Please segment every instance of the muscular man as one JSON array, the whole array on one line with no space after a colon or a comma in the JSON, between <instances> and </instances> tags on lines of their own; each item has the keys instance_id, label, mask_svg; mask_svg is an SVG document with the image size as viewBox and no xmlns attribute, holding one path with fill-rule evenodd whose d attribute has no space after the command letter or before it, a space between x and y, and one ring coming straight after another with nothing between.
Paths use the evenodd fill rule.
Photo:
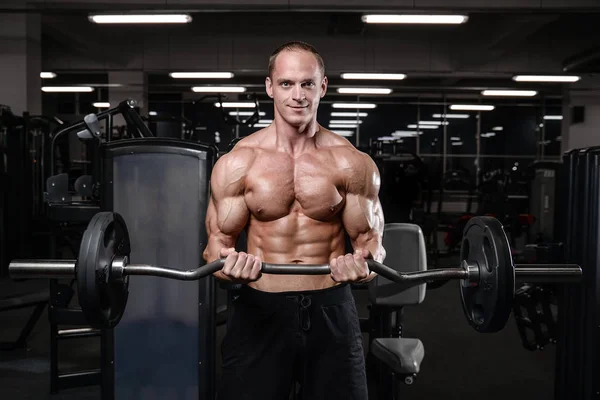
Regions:
<instances>
[{"instance_id":1,"label":"muscular man","mask_svg":"<svg viewBox=\"0 0 600 400\"><path fill-rule=\"evenodd\" d=\"M266 89L274 104L274 122L269 126L243 139L216 163L211 179L211 195L206 222L209 238L204 258L208 261L227 257L223 269L215 274L218 279L244 284L234 306L222 346L223 372L218 399L287 399L294 382L300 382L302 399L367 399L367 387L361 333L356 309L349 283L365 283L374 278L365 260L370 257L381 263L386 255L381 242L384 220L378 195L380 183L379 171L369 156L360 152L346 140L319 125L316 119L318 106L327 89L323 60L312 46L301 42L290 42L278 48L270 58ZM284 264L330 264L331 275L261 275L260 267L263 262ZM234 251L237 238L244 229L247 234L247 253ZM345 255L345 233L351 240L355 253Z\"/></svg>"}]
</instances>

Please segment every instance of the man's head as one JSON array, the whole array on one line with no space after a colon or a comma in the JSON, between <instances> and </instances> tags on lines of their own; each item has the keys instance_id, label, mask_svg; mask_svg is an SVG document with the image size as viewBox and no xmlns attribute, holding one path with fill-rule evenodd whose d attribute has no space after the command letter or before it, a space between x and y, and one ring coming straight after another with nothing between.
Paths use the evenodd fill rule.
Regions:
<instances>
[{"instance_id":1,"label":"man's head","mask_svg":"<svg viewBox=\"0 0 600 400\"><path fill-rule=\"evenodd\" d=\"M266 89L269 96L274 99L275 114L280 116L287 123L294 126L306 125L316 118L316 114L320 100L325 95L327 87L327 80L325 73L324 63L322 58L313 46L303 42L290 42L281 46L273 52L269 60L269 75L266 79Z\"/></svg>"}]
</instances>

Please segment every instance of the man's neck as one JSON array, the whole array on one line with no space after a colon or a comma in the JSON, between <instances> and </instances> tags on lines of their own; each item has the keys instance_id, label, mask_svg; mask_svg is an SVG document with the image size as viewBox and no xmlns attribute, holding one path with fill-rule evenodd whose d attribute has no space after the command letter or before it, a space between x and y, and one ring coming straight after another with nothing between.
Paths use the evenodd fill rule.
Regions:
<instances>
[{"instance_id":1,"label":"man's neck","mask_svg":"<svg viewBox=\"0 0 600 400\"><path fill-rule=\"evenodd\" d=\"M276 147L292 155L298 155L315 148L316 140L316 135L320 128L319 124L314 120L307 125L297 126L291 126L282 119L275 119L274 124L276 135Z\"/></svg>"}]
</instances>

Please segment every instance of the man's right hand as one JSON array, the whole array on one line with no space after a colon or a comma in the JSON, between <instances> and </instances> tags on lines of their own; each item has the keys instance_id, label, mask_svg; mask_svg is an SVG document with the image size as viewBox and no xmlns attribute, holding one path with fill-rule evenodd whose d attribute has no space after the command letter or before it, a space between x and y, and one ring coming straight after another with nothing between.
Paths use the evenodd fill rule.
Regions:
<instances>
[{"instance_id":1,"label":"man's right hand","mask_svg":"<svg viewBox=\"0 0 600 400\"><path fill-rule=\"evenodd\" d=\"M234 248L222 248L219 255L221 259L225 258L225 262L221 272L224 277L235 283L240 283L242 284L252 282L258 280L262 275L261 270L262 262L259 257L243 252L236 252Z\"/></svg>"}]
</instances>

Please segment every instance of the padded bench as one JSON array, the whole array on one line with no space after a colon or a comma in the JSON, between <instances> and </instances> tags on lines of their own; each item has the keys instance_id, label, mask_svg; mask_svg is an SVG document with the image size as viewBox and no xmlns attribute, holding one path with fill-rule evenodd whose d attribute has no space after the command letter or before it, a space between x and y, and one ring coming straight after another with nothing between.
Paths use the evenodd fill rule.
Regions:
<instances>
[{"instance_id":1,"label":"padded bench","mask_svg":"<svg viewBox=\"0 0 600 400\"><path fill-rule=\"evenodd\" d=\"M409 385L413 383L415 378L420 370L420 365L424 357L424 348L423 344L419 339L411 338L376 338L371 345L371 351L374 356L388 367L396 375L404 377L404 382Z\"/></svg>"},{"instance_id":2,"label":"padded bench","mask_svg":"<svg viewBox=\"0 0 600 400\"><path fill-rule=\"evenodd\" d=\"M405 223L389 223L384 226L383 245L387 253L384 263L395 270L406 273L426 270L427 266L425 242L421 228L417 225ZM407 384L412 384L420 370L420 366L423 360L425 351L423 343L418 338L390 337L375 337L370 339L370 353L391 371L394 378ZM376 308L380 312L401 310L403 307L422 303L425 297L426 289L425 284L402 290L393 282L381 276L377 276L369 285L369 298L372 308Z\"/></svg>"}]
</instances>

